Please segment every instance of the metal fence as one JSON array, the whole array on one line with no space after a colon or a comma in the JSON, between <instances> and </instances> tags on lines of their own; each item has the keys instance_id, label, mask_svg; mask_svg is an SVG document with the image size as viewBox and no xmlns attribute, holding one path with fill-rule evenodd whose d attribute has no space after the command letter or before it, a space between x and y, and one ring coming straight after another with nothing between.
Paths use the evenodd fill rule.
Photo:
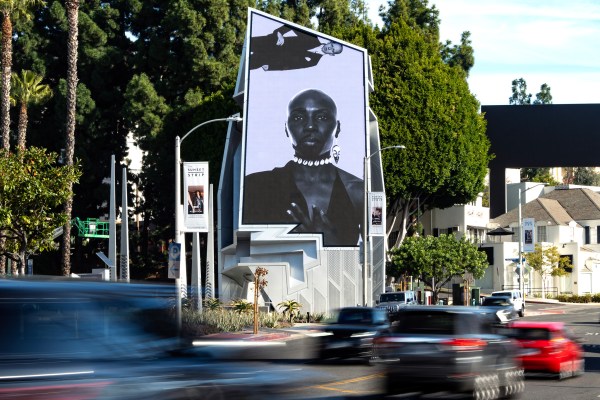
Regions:
<instances>
[{"instance_id":1,"label":"metal fence","mask_svg":"<svg viewBox=\"0 0 600 400\"><path fill-rule=\"evenodd\" d=\"M557 287L548 287L544 289L540 287L539 288L533 287L526 287L525 292L528 297L541 298L543 293L545 292L546 297L556 298L558 296L559 292ZM519 285L503 285L501 290L506 290L519 289Z\"/></svg>"}]
</instances>

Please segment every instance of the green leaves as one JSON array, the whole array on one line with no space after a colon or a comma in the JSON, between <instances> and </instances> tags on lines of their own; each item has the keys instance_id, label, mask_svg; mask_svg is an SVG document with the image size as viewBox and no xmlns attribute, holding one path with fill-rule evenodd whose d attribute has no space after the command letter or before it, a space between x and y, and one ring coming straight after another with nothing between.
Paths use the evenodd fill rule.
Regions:
<instances>
[{"instance_id":1,"label":"green leaves","mask_svg":"<svg viewBox=\"0 0 600 400\"><path fill-rule=\"evenodd\" d=\"M458 239L453 235L442 235L438 237L428 236L415 236L407 237L402 243L400 247L390 250L391 261L392 265L387 274L394 276L412 276L420 279L429 284L437 294L443 285L455 276L461 276L469 272L477 279L482 278L488 266L486 254L478 250L477 246L464 237Z\"/></svg>"},{"instance_id":2,"label":"green leaves","mask_svg":"<svg viewBox=\"0 0 600 400\"><path fill-rule=\"evenodd\" d=\"M51 249L55 247L52 235L54 229L64 225L67 220L67 216L60 212L63 204L72 194L70 188L72 183L77 181L80 175L80 168L76 166L60 166L56 164L57 155L40 148L34 147L8 154L5 150L0 150L0 235L7 239L7 248L4 254L18 262L25 259L21 256Z\"/></svg>"}]
</instances>

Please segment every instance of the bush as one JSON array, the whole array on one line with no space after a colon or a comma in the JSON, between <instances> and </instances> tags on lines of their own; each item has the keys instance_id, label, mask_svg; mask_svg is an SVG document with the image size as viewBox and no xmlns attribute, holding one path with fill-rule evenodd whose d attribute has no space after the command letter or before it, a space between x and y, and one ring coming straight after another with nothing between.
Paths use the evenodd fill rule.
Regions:
<instances>
[{"instance_id":1,"label":"bush","mask_svg":"<svg viewBox=\"0 0 600 400\"><path fill-rule=\"evenodd\" d=\"M253 312L239 312L232 308L222 308L214 309L205 308L200 312L186 308L182 310L182 334L186 337L195 337L214 333L225 332L237 332L247 330L251 330L253 326ZM283 314L275 313L259 313L259 326L266 328L279 328L290 325L284 319Z\"/></svg>"}]
</instances>

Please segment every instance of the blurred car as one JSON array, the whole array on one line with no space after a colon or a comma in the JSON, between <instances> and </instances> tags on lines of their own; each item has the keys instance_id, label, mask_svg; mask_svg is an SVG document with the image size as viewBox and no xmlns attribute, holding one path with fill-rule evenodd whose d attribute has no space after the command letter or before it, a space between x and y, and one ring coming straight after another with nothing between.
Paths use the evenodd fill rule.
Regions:
<instances>
[{"instance_id":1,"label":"blurred car","mask_svg":"<svg viewBox=\"0 0 600 400\"><path fill-rule=\"evenodd\" d=\"M335 312L333 317L325 322L317 336L317 355L319 360L323 360L336 357L348 359L351 358L359 358L366 362L370 360L372 352L372 339L379 332L390 327L387 310L369 307L346 307L340 309Z\"/></svg>"},{"instance_id":2,"label":"blurred car","mask_svg":"<svg viewBox=\"0 0 600 400\"><path fill-rule=\"evenodd\" d=\"M509 290L495 291L490 294L493 296L505 296L509 297L514 309L520 317L524 317L525 313L525 299L521 291L517 289L512 289L514 290Z\"/></svg>"},{"instance_id":3,"label":"blurred car","mask_svg":"<svg viewBox=\"0 0 600 400\"><path fill-rule=\"evenodd\" d=\"M514 341L503 336L491 333L487 314L477 307L459 306L409 306L399 311L399 317L388 330L377 335L373 342L373 362L383 365L385 377L385 391L387 395L418 392L425 394L446 391L465 395L477 399L490 399L519 396L524 389L523 370L514 355L518 348Z\"/></svg>"},{"instance_id":4,"label":"blurred car","mask_svg":"<svg viewBox=\"0 0 600 400\"><path fill-rule=\"evenodd\" d=\"M480 307L490 311L495 315L492 318L492 322L502 325L507 323L518 318L518 313L515 309L508 296L489 296L484 298L482 302Z\"/></svg>"},{"instance_id":5,"label":"blurred car","mask_svg":"<svg viewBox=\"0 0 600 400\"><path fill-rule=\"evenodd\" d=\"M524 368L527 373L545 373L556 374L559 379L580 375L584 373L584 352L577 339L563 322L514 321L508 324L508 335L516 340L523 349L520 359Z\"/></svg>"},{"instance_id":6,"label":"blurred car","mask_svg":"<svg viewBox=\"0 0 600 400\"><path fill-rule=\"evenodd\" d=\"M166 285L51 279L20 279L0 279L0 399L50 400L55 399L158 399L221 398L260 399L265 397L276 398L281 388L288 388L298 380L289 372L275 366L271 370L238 363L226 363L200 358L178 337L174 311L176 294L175 285Z\"/></svg>"}]
</instances>

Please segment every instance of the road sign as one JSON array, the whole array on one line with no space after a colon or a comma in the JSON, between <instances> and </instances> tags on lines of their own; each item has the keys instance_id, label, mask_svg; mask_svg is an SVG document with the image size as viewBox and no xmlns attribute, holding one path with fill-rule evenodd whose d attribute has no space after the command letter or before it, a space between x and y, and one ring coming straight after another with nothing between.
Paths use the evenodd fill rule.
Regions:
<instances>
[{"instance_id":1,"label":"road sign","mask_svg":"<svg viewBox=\"0 0 600 400\"><path fill-rule=\"evenodd\" d=\"M180 263L181 243L170 243L169 246L168 272L168 279L180 279Z\"/></svg>"}]
</instances>

